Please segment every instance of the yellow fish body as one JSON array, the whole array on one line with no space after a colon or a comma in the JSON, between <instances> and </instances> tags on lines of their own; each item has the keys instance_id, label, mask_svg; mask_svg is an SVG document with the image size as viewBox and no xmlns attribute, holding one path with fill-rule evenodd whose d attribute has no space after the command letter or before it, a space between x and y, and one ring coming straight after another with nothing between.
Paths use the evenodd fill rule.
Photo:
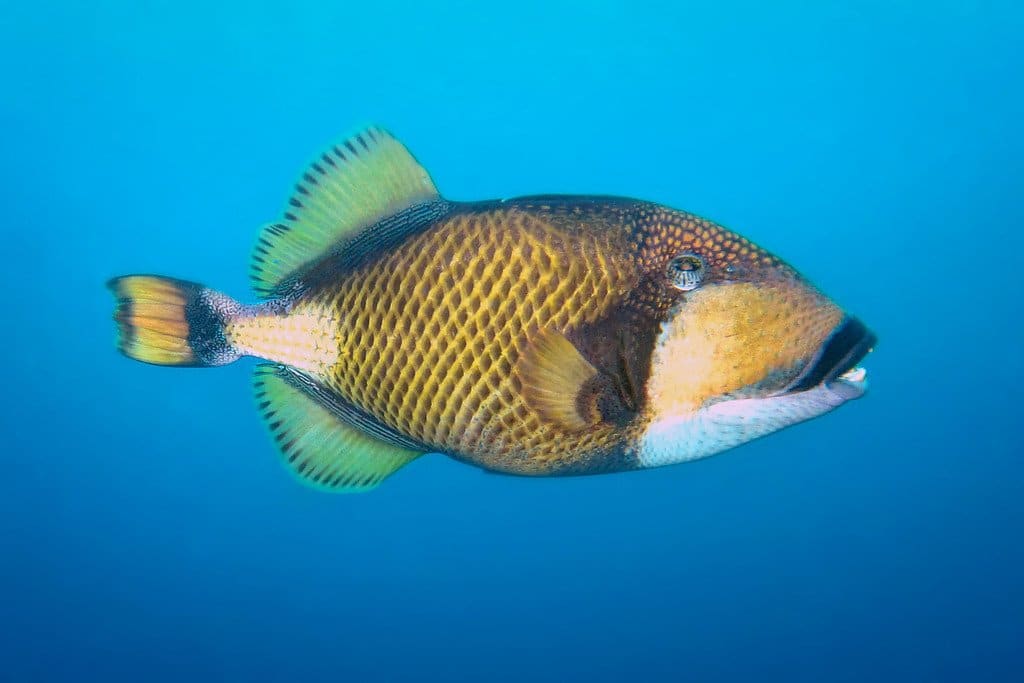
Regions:
<instances>
[{"instance_id":1,"label":"yellow fish body","mask_svg":"<svg viewBox=\"0 0 1024 683\"><path fill-rule=\"evenodd\" d=\"M122 351L131 358L162 365L214 366L251 354L270 362L256 369L257 402L287 463L304 481L333 491L366 490L423 453L437 451L494 471L531 475L576 474L628 470L701 458L831 410L865 391L864 371L854 366L874 345L874 336L771 254L712 222L649 202L609 197L548 196L466 203L443 200L427 173L395 138L374 127L325 152L304 174L281 222L266 226L257 243L251 275L263 302L249 307L195 283L144 274L113 279Z\"/></svg>"}]
</instances>

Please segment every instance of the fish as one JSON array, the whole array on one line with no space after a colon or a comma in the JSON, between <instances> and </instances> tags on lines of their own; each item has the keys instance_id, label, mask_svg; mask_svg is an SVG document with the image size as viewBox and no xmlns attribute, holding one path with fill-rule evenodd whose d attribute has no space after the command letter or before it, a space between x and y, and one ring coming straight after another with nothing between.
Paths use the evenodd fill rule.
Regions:
<instances>
[{"instance_id":1,"label":"fish","mask_svg":"<svg viewBox=\"0 0 1024 683\"><path fill-rule=\"evenodd\" d=\"M130 358L158 366L215 367L253 356L255 402L288 469L313 488L337 492L368 491L423 454L440 453L491 472L531 476L583 475L644 469L702 459L829 412L867 392L866 370L858 365L877 343L875 334L777 256L715 222L652 202L612 196L541 195L485 201L452 201L441 196L427 171L393 135L373 125L328 148L302 173L281 219L262 228L253 251L250 272L257 301L248 305L196 282L140 273L112 278L119 351Z\"/></svg>"}]
</instances>

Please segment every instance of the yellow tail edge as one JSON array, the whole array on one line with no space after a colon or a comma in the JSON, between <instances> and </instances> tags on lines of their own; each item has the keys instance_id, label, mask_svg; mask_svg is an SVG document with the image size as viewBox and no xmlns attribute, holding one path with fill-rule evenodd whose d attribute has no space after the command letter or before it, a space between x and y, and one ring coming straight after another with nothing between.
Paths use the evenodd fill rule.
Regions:
<instances>
[{"instance_id":1,"label":"yellow tail edge","mask_svg":"<svg viewBox=\"0 0 1024 683\"><path fill-rule=\"evenodd\" d=\"M227 341L224 334L225 323L240 312L240 305L228 297L197 283L154 275L128 275L111 279L107 285L116 298L114 317L118 327L117 347L124 355L139 361L160 366L203 367L223 365L237 359L240 355Z\"/></svg>"}]
</instances>

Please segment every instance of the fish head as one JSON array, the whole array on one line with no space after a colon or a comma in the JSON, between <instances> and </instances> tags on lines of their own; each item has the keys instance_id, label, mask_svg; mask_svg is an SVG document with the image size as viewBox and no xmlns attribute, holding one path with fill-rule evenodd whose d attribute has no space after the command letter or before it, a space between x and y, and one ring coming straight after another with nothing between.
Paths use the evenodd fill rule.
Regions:
<instances>
[{"instance_id":1,"label":"fish head","mask_svg":"<svg viewBox=\"0 0 1024 683\"><path fill-rule=\"evenodd\" d=\"M864 324L821 293L792 267L740 236L714 224L687 215L675 221L662 221L646 244L649 283L668 297L654 336L643 408L645 426L635 450L642 466L651 467L705 457L825 413L863 395L867 389L866 372L857 365L872 348L877 338Z\"/></svg>"}]
</instances>

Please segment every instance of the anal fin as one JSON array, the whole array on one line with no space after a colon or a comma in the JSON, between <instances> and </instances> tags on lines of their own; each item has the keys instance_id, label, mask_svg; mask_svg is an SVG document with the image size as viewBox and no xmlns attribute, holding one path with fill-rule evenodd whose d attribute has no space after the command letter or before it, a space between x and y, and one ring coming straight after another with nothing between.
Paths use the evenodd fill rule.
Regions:
<instances>
[{"instance_id":1,"label":"anal fin","mask_svg":"<svg viewBox=\"0 0 1024 683\"><path fill-rule=\"evenodd\" d=\"M283 366L261 365L256 368L254 384L259 408L288 467L307 485L336 492L355 492L371 490L396 471L422 454L425 450L410 448L411 444L390 443L353 425L330 399L311 389L314 385L299 372Z\"/></svg>"}]
</instances>

